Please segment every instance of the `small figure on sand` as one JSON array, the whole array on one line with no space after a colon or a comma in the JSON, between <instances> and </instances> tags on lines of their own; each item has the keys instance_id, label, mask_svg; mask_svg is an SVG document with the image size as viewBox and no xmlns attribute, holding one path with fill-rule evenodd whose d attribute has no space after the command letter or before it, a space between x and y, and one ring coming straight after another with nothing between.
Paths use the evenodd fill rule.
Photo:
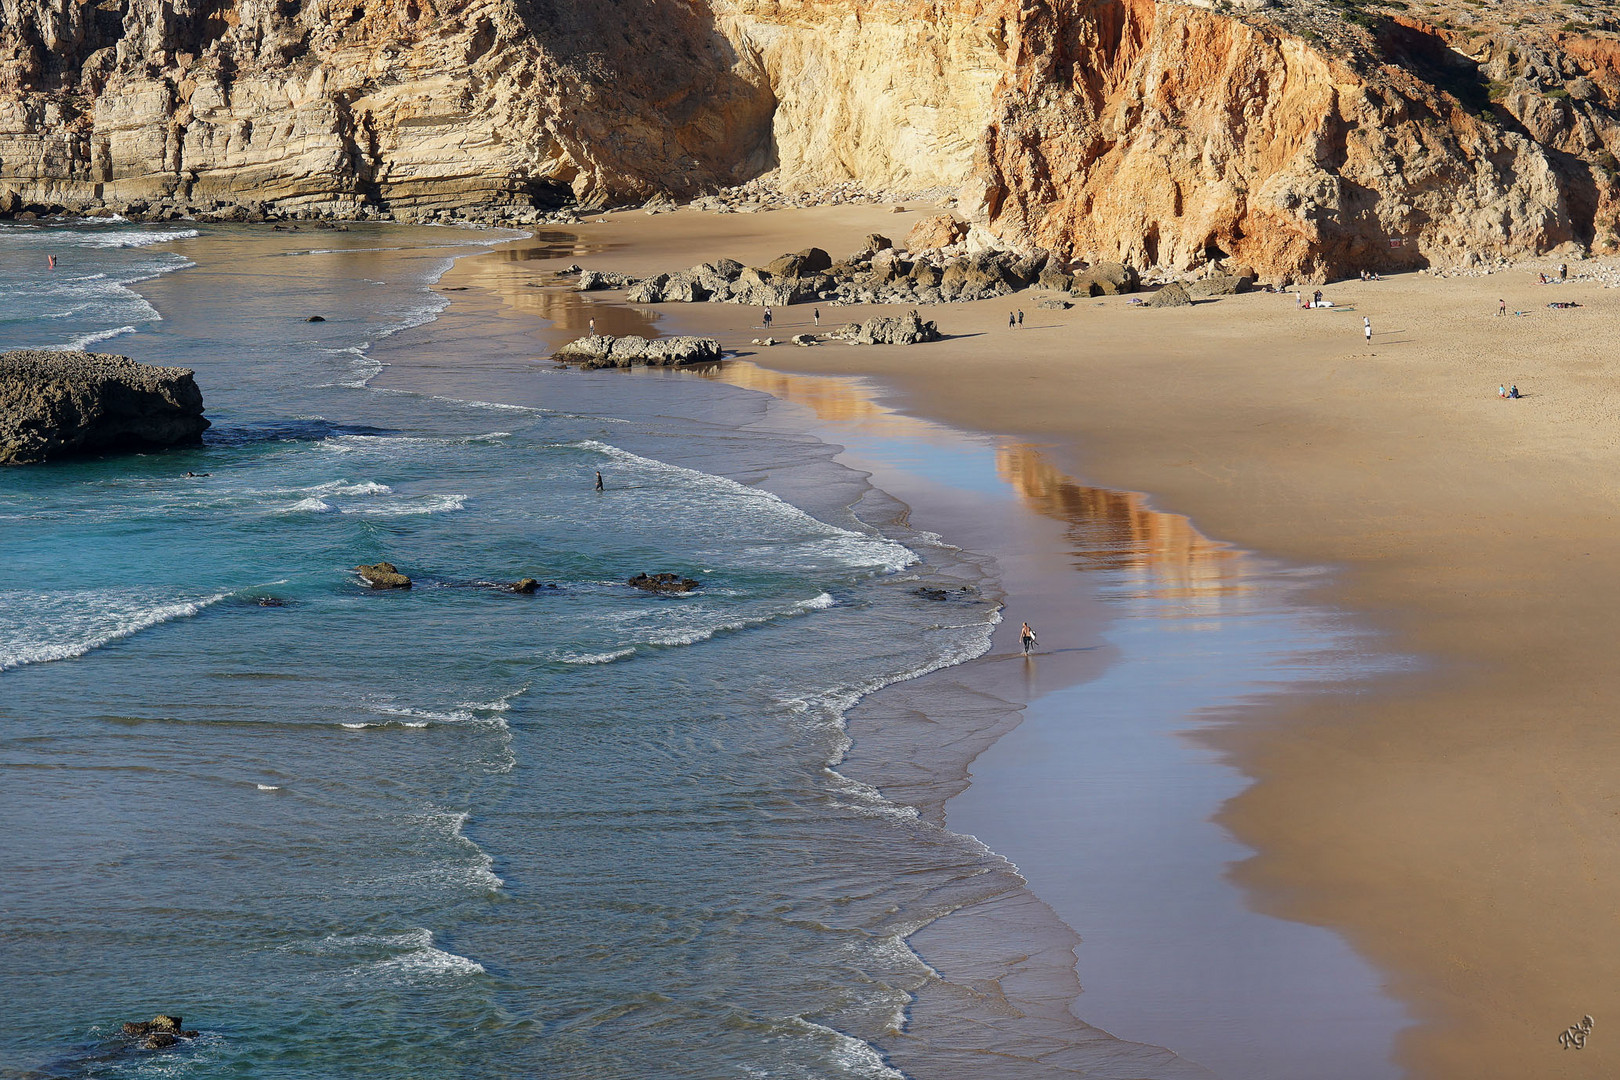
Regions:
<instances>
[{"instance_id":1,"label":"small figure on sand","mask_svg":"<svg viewBox=\"0 0 1620 1080\"><path fill-rule=\"evenodd\" d=\"M1024 321L1024 313L1020 308L1017 312L1017 326L1021 328Z\"/></svg>"},{"instance_id":2,"label":"small figure on sand","mask_svg":"<svg viewBox=\"0 0 1620 1080\"><path fill-rule=\"evenodd\" d=\"M601 472L599 470L595 472L595 489L598 493L604 491L604 480Z\"/></svg>"},{"instance_id":3,"label":"small figure on sand","mask_svg":"<svg viewBox=\"0 0 1620 1080\"><path fill-rule=\"evenodd\" d=\"M772 325L773 315L770 307L766 306L763 311L763 324L767 329Z\"/></svg>"},{"instance_id":4,"label":"small figure on sand","mask_svg":"<svg viewBox=\"0 0 1620 1080\"><path fill-rule=\"evenodd\" d=\"M1508 396L1506 384L1501 384L1498 389L1498 397L1505 400Z\"/></svg>"},{"instance_id":5,"label":"small figure on sand","mask_svg":"<svg viewBox=\"0 0 1620 1080\"><path fill-rule=\"evenodd\" d=\"M1032 627L1026 621L1021 624L1020 636L1022 651L1025 655L1029 654L1037 644L1036 638L1036 634Z\"/></svg>"},{"instance_id":6,"label":"small figure on sand","mask_svg":"<svg viewBox=\"0 0 1620 1080\"><path fill-rule=\"evenodd\" d=\"M588 331L589 335L595 337L596 332L594 317L589 319L588 326Z\"/></svg>"},{"instance_id":7,"label":"small figure on sand","mask_svg":"<svg viewBox=\"0 0 1620 1080\"><path fill-rule=\"evenodd\" d=\"M1558 275L1559 281L1566 281L1567 279L1568 268L1566 263L1560 263L1558 270Z\"/></svg>"},{"instance_id":8,"label":"small figure on sand","mask_svg":"<svg viewBox=\"0 0 1620 1080\"><path fill-rule=\"evenodd\" d=\"M1016 327L1016 318L1015 313L1010 311L1008 315L1008 325L1010 329Z\"/></svg>"},{"instance_id":9,"label":"small figure on sand","mask_svg":"<svg viewBox=\"0 0 1620 1080\"><path fill-rule=\"evenodd\" d=\"M1499 299L1499 306L1498 317L1506 316L1507 312L1505 301L1505 299Z\"/></svg>"},{"instance_id":10,"label":"small figure on sand","mask_svg":"<svg viewBox=\"0 0 1620 1080\"><path fill-rule=\"evenodd\" d=\"M815 308L813 311L813 321L815 325L819 327L820 321L820 315L819 308Z\"/></svg>"},{"instance_id":11,"label":"small figure on sand","mask_svg":"<svg viewBox=\"0 0 1620 1080\"><path fill-rule=\"evenodd\" d=\"M1372 339L1372 330L1369 317L1364 317L1364 332L1366 342L1370 344Z\"/></svg>"},{"instance_id":12,"label":"small figure on sand","mask_svg":"<svg viewBox=\"0 0 1620 1080\"><path fill-rule=\"evenodd\" d=\"M1519 399L1521 396L1520 392L1515 384L1510 386L1507 397L1510 399Z\"/></svg>"}]
</instances>

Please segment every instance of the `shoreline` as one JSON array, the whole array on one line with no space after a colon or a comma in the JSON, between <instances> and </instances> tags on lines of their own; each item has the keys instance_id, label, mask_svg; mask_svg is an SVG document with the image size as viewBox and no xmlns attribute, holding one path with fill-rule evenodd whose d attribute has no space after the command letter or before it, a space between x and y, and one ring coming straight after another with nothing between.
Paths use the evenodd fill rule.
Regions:
<instances>
[{"instance_id":1,"label":"shoreline","mask_svg":"<svg viewBox=\"0 0 1620 1080\"><path fill-rule=\"evenodd\" d=\"M1620 689L1604 649L1615 610L1614 494L1602 483L1620 453L1609 419L1620 413L1608 296L1602 278L1542 286L1529 266L1506 276L1406 276L1328 286L1339 309L1302 313L1283 295L1249 294L1173 312L1130 311L1120 300L1094 301L1002 338L1005 302L941 306L928 312L953 339L913 350L834 347L761 353L786 372L863 375L889 388L895 406L969 431L1000 430L1059 446L1059 466L1124 490L1153 491L1159 506L1188 514L1212 533L1291 563L1342 568L1311 599L1355 613L1382 634L1387 653L1423 658L1419 669L1257 710L1210 733L1211 745L1257 781L1225 807L1219 822L1259 853L1233 870L1257 907L1288 919L1336 928L1379 968L1420 1022L1401 1036L1397 1060L1412 1076L1608 1075L1620 1049L1558 1056L1557 1033L1616 997L1606 975L1615 958L1609 898L1620 875L1604 752L1613 741L1607 717ZM679 312L681 326L724 325L723 311ZM1497 401L1496 384L1513 382L1528 393L1524 402ZM1361 315L1376 328L1371 349L1360 340ZM1524 316L1497 316L1498 297Z\"/></svg>"},{"instance_id":2,"label":"shoreline","mask_svg":"<svg viewBox=\"0 0 1620 1080\"><path fill-rule=\"evenodd\" d=\"M945 801L967 786L967 764L1019 723L1024 705L1062 689L1097 679L1105 668L1101 654L1063 657L1069 670L1055 677L1044 670L1037 684L1013 687L987 673L982 659L900 686L890 686L857 706L847 719L857 743L839 769L852 777L874 784L901 801L919 806L930 819L943 821ZM524 267L524 257L497 252L490 257L462 259L440 283L440 289L460 297L464 330L454 331L448 325L435 334L433 344L442 347L453 337L457 350L465 346L478 350L475 338L498 320L492 316L513 317L525 329L505 334L508 346L526 337L527 357L509 351L493 362L516 378L544 352L536 349L537 338L551 345L584 332L586 320L594 315L603 331L614 332L608 324L623 320L625 327L615 332L656 333L652 321L631 308L598 295L560 294L552 289L531 288L530 282L541 267ZM981 910L952 913L917 935L924 958L937 967L943 958L971 969L980 958L957 956L950 939L958 927L968 935L983 931L986 923L1005 917L1012 925L995 930L1006 940L1031 939L1030 929L1044 919L1056 924L1056 928L1038 935L1053 943L1044 951L1060 954L1054 966L1062 968L1068 989L1054 991L1050 975L1042 977L1047 985L1034 995L1048 1001L1048 1022L1061 1023L1074 1017L1067 1004L1079 994L1080 984L1074 981L1073 949L1078 941L1065 924L1054 918L1045 904L1032 895L1003 914L1006 904L995 901ZM884 751L889 745L901 745L918 737L915 731L901 735L895 728L906 714L925 716L928 709L936 709L950 695L1000 700L999 717L983 723L971 737L972 749L962 752L962 776L953 779L930 775L918 782L905 780L895 772ZM775 383L790 376L777 376L743 362L701 376L760 390L813 416L823 439L839 443L839 419L881 424L884 415L919 426L875 403L877 395L852 395L846 380L800 379L796 394ZM948 499L936 499L918 519L954 539L972 530L963 512L943 513L952 525L943 528L937 518L963 491L951 488ZM1056 592L1071 600L1068 588L1082 589L1081 578L1054 564L1034 573L1035 580L1073 582ZM951 1003L919 1000L917 1013L935 1021L934 1030L945 1031ZM868 455L854 466L875 474L870 482L887 492L907 491L883 476L883 464ZM691 378L696 372L640 372L605 372L608 378ZM998 627L996 652L1006 652L1009 638L1016 639L1017 619L1010 626ZM1060 473L1039 461L1039 451L1029 462L1050 481L1069 483ZM1061 551L1061 525L1036 545L1050 553ZM1130 512L1153 518L1164 517L1141 508L1141 500L1120 496L1134 504ZM1092 600L1092 616L1100 627L1110 616ZM1061 614L1036 615L1037 626L1059 622ZM911 477L908 492L899 496L913 502L918 491L916 477ZM436 366L440 377L450 377L457 363L449 362ZM993 534L975 537L983 551L997 542ZM1023 603L1040 605L1039 594L1050 590L1035 588ZM1007 977L986 971L978 974L993 984ZM904 1043L886 1049L900 1052L896 1061L905 1067ZM949 690L928 684L948 678L954 683ZM1355 992L1382 998L1371 984ZM749 310L723 305L720 315ZM1055 523L1064 520L1067 511L1050 515ZM1375 1075L1374 1067L1347 1076ZM760 238L767 244L778 244L773 235ZM869 713L873 721L856 732ZM1151 1039L1151 1033L1137 1032L1134 1037ZM1359 969L1358 961L1339 961ZM820 394L810 383L824 384ZM1081 1016L1085 1015L1083 999L1078 1007ZM1211 804L1205 812L1214 813L1217 805ZM603 244L602 251L613 252L613 247ZM803 420L792 427L803 431ZM806 312L788 308L785 314ZM1350 1011L1367 1012L1367 1005ZM1079 654L1084 650L1058 650ZM510 247L523 248L521 240ZM455 306L445 314L455 316ZM675 309L684 316L687 308ZM1017 969L1009 964L1007 974ZM768 356L754 356L759 362ZM601 262L601 253L592 262Z\"/></svg>"}]
</instances>

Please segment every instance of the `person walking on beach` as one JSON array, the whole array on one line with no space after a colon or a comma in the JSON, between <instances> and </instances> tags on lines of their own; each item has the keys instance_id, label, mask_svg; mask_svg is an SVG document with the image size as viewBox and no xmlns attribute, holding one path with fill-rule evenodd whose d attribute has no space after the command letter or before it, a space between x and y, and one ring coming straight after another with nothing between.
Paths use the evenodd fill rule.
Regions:
<instances>
[{"instance_id":1,"label":"person walking on beach","mask_svg":"<svg viewBox=\"0 0 1620 1080\"><path fill-rule=\"evenodd\" d=\"M1499 299L1499 311L1498 313L1499 317L1507 315L1507 310L1505 302L1505 299Z\"/></svg>"},{"instance_id":2,"label":"person walking on beach","mask_svg":"<svg viewBox=\"0 0 1620 1080\"><path fill-rule=\"evenodd\" d=\"M600 492L604 491L604 480L601 472L599 470L595 472L595 491Z\"/></svg>"},{"instance_id":3,"label":"person walking on beach","mask_svg":"<svg viewBox=\"0 0 1620 1080\"><path fill-rule=\"evenodd\" d=\"M815 326L819 327L820 319L819 307L818 308L813 309L813 321Z\"/></svg>"},{"instance_id":4,"label":"person walking on beach","mask_svg":"<svg viewBox=\"0 0 1620 1080\"><path fill-rule=\"evenodd\" d=\"M1020 636L1022 651L1027 656L1037 644L1035 631L1026 621L1021 624Z\"/></svg>"},{"instance_id":5,"label":"person walking on beach","mask_svg":"<svg viewBox=\"0 0 1620 1080\"><path fill-rule=\"evenodd\" d=\"M767 305L763 310L763 326L768 329L772 324L772 311Z\"/></svg>"},{"instance_id":6,"label":"person walking on beach","mask_svg":"<svg viewBox=\"0 0 1620 1080\"><path fill-rule=\"evenodd\" d=\"M596 332L594 317L589 319L588 326L588 332L590 336L595 337Z\"/></svg>"},{"instance_id":7,"label":"person walking on beach","mask_svg":"<svg viewBox=\"0 0 1620 1080\"><path fill-rule=\"evenodd\" d=\"M1010 311L1008 318L1008 325L1010 329L1016 327L1015 313Z\"/></svg>"},{"instance_id":8,"label":"person walking on beach","mask_svg":"<svg viewBox=\"0 0 1620 1080\"><path fill-rule=\"evenodd\" d=\"M1020 309L1016 312L1017 318L1017 326L1021 328L1024 321L1024 312Z\"/></svg>"},{"instance_id":9,"label":"person walking on beach","mask_svg":"<svg viewBox=\"0 0 1620 1080\"><path fill-rule=\"evenodd\" d=\"M1368 344L1370 344L1372 339L1372 331L1369 317L1364 317L1364 329L1365 339Z\"/></svg>"}]
</instances>

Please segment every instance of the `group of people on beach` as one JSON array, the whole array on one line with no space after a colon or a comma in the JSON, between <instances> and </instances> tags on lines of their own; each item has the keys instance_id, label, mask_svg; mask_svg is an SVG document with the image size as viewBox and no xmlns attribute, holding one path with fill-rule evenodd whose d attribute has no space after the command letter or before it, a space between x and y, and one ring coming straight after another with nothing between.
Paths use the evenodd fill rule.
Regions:
<instances>
[{"instance_id":1,"label":"group of people on beach","mask_svg":"<svg viewBox=\"0 0 1620 1080\"><path fill-rule=\"evenodd\" d=\"M1013 312L1009 312L1008 321L1009 328L1021 328L1024 320L1024 312L1020 309Z\"/></svg>"},{"instance_id":2,"label":"group of people on beach","mask_svg":"<svg viewBox=\"0 0 1620 1080\"><path fill-rule=\"evenodd\" d=\"M1499 398L1506 399L1519 399L1522 395L1515 384L1510 386L1504 385L1499 385Z\"/></svg>"}]
</instances>

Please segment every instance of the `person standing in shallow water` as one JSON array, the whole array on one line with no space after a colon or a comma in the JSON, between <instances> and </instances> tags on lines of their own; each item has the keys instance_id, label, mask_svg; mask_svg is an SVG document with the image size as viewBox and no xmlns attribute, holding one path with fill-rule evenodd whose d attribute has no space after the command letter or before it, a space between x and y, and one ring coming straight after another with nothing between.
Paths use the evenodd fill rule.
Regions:
<instances>
[{"instance_id":1,"label":"person standing in shallow water","mask_svg":"<svg viewBox=\"0 0 1620 1080\"><path fill-rule=\"evenodd\" d=\"M596 491L600 492L604 491L604 480L601 472L599 470L595 472L595 482L594 486Z\"/></svg>"},{"instance_id":2,"label":"person standing in shallow water","mask_svg":"<svg viewBox=\"0 0 1620 1080\"><path fill-rule=\"evenodd\" d=\"M1026 621L1021 624L1020 636L1022 651L1026 656L1031 652L1037 643L1035 631Z\"/></svg>"}]
</instances>

